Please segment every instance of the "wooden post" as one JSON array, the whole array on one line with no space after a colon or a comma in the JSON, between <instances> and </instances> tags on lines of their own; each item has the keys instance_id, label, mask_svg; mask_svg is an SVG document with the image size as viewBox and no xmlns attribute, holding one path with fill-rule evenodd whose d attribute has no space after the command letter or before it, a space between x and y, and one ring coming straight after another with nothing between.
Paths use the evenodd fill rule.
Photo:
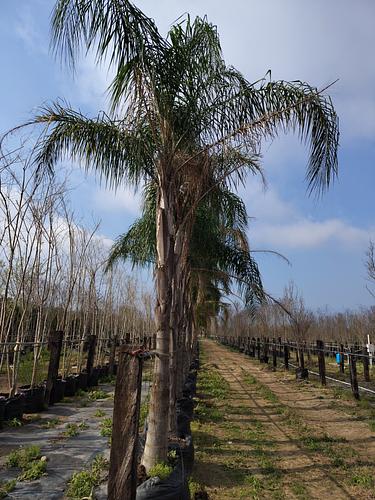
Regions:
<instances>
[{"instance_id":1,"label":"wooden post","mask_svg":"<svg viewBox=\"0 0 375 500\"><path fill-rule=\"evenodd\" d=\"M261 347L260 338L257 338L256 342L257 356L257 357L260 362L261 354Z\"/></svg>"},{"instance_id":2,"label":"wooden post","mask_svg":"<svg viewBox=\"0 0 375 500\"><path fill-rule=\"evenodd\" d=\"M303 347L298 349L299 359L299 365L302 370L306 369L305 368L304 356Z\"/></svg>"},{"instance_id":3,"label":"wooden post","mask_svg":"<svg viewBox=\"0 0 375 500\"><path fill-rule=\"evenodd\" d=\"M286 370L290 369L289 368L289 348L286 342L284 345L284 365Z\"/></svg>"},{"instance_id":4,"label":"wooden post","mask_svg":"<svg viewBox=\"0 0 375 500\"><path fill-rule=\"evenodd\" d=\"M366 382L370 382L369 360L368 352L366 347L363 347L362 353L363 357L362 356L363 363L364 379Z\"/></svg>"},{"instance_id":5,"label":"wooden post","mask_svg":"<svg viewBox=\"0 0 375 500\"><path fill-rule=\"evenodd\" d=\"M256 341L255 337L253 337L251 342L253 343L251 343L252 351L251 355L254 359L256 355Z\"/></svg>"},{"instance_id":6,"label":"wooden post","mask_svg":"<svg viewBox=\"0 0 375 500\"><path fill-rule=\"evenodd\" d=\"M342 343L340 346L340 372L343 373L344 373L345 369L345 363L344 350L344 346Z\"/></svg>"},{"instance_id":7,"label":"wooden post","mask_svg":"<svg viewBox=\"0 0 375 500\"><path fill-rule=\"evenodd\" d=\"M92 373L94 362L96 346L96 336L91 334L88 338L88 353L87 357L86 370L89 378Z\"/></svg>"},{"instance_id":8,"label":"wooden post","mask_svg":"<svg viewBox=\"0 0 375 500\"><path fill-rule=\"evenodd\" d=\"M356 365L355 348L352 348L350 353L349 354L350 379L351 383L352 392L355 399L359 400L360 398L358 385L357 372Z\"/></svg>"},{"instance_id":9,"label":"wooden post","mask_svg":"<svg viewBox=\"0 0 375 500\"><path fill-rule=\"evenodd\" d=\"M44 400L44 405L47 409L50 402L51 393L58 376L59 365L61 352L62 349L63 333L62 331L52 331L49 335L49 339L48 346L50 353L48 372Z\"/></svg>"},{"instance_id":10,"label":"wooden post","mask_svg":"<svg viewBox=\"0 0 375 500\"><path fill-rule=\"evenodd\" d=\"M264 337L263 338L263 356L261 359L262 362L267 363L268 363L269 358L268 357L269 343L269 339Z\"/></svg>"},{"instance_id":11,"label":"wooden post","mask_svg":"<svg viewBox=\"0 0 375 500\"><path fill-rule=\"evenodd\" d=\"M317 348L319 371L320 380L322 385L326 386L326 368L325 364L324 347L324 342L320 340L317 340Z\"/></svg>"},{"instance_id":12,"label":"wooden post","mask_svg":"<svg viewBox=\"0 0 375 500\"><path fill-rule=\"evenodd\" d=\"M119 356L119 363L115 389L111 447L110 456L110 464L108 486L108 500L120 500L124 499L135 500L137 484L138 436L141 399L143 359L128 352L128 346L121 346Z\"/></svg>"},{"instance_id":13,"label":"wooden post","mask_svg":"<svg viewBox=\"0 0 375 500\"><path fill-rule=\"evenodd\" d=\"M273 366L273 369L276 370L277 366L277 351L276 340L274 337L272 340L273 345L272 346Z\"/></svg>"},{"instance_id":14,"label":"wooden post","mask_svg":"<svg viewBox=\"0 0 375 500\"><path fill-rule=\"evenodd\" d=\"M118 338L116 334L112 340L111 349L110 347L109 366L109 375L113 375L114 374L114 370L116 355L116 351L118 344Z\"/></svg>"}]
</instances>

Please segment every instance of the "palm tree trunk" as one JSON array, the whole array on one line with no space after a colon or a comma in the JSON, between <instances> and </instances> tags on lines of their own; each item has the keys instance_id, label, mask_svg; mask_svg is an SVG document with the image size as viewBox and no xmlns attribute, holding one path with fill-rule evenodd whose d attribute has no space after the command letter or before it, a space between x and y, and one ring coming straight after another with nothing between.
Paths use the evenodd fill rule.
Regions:
<instances>
[{"instance_id":1,"label":"palm tree trunk","mask_svg":"<svg viewBox=\"0 0 375 500\"><path fill-rule=\"evenodd\" d=\"M148 421L148 429L142 463L148 471L155 463L166 460L168 443L168 434L166 430L169 414L169 392L170 376L169 355L170 333L170 321L172 294L173 260L173 229L171 217L168 210L166 190L160 189L159 198L157 205L157 224L156 231L157 253L156 278L156 291L157 297L155 313L156 333L156 350L158 354L155 359L153 384L151 394Z\"/></svg>"}]
</instances>

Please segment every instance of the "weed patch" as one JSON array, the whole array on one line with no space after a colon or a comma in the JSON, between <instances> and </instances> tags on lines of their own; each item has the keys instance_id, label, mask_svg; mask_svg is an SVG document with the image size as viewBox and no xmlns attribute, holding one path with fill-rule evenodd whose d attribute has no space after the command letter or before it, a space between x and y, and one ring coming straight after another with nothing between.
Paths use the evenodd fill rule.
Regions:
<instances>
[{"instance_id":1,"label":"weed patch","mask_svg":"<svg viewBox=\"0 0 375 500\"><path fill-rule=\"evenodd\" d=\"M3 499L7 497L9 493L13 491L16 485L16 480L12 480L10 481L0 481L0 499Z\"/></svg>"},{"instance_id":2,"label":"weed patch","mask_svg":"<svg viewBox=\"0 0 375 500\"><path fill-rule=\"evenodd\" d=\"M9 468L21 468L21 474L16 478L20 481L31 481L39 478L46 473L46 461L41 459L41 454L40 447L34 445L26 448L21 448L10 453L7 458L5 466Z\"/></svg>"},{"instance_id":3,"label":"weed patch","mask_svg":"<svg viewBox=\"0 0 375 500\"><path fill-rule=\"evenodd\" d=\"M103 471L107 469L109 465L107 460L102 455L98 455L94 460L90 469L75 473L69 481L66 493L67 498L78 500L87 497L93 497L93 490L100 484Z\"/></svg>"}]
</instances>

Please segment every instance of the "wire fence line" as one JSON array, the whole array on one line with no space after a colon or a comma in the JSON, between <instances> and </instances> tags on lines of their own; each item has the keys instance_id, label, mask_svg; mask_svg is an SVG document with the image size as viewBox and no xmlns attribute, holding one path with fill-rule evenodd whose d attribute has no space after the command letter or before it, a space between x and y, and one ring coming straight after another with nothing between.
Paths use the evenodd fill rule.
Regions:
<instances>
[{"instance_id":1,"label":"wire fence line","mask_svg":"<svg viewBox=\"0 0 375 500\"><path fill-rule=\"evenodd\" d=\"M354 397L360 400L360 392L375 395L375 367L373 367L373 354L371 345L348 344L331 343L327 346L323 341L319 340L315 342L297 342L293 340L279 338L276 340L263 337L245 337L217 336L213 339L220 343L235 349L251 357L256 358L262 363L268 364L271 362L275 370L280 363L287 371L290 367L295 369L297 379L307 379L309 374L319 377L322 385L327 385L327 380L339 385L350 386Z\"/></svg>"}]
</instances>

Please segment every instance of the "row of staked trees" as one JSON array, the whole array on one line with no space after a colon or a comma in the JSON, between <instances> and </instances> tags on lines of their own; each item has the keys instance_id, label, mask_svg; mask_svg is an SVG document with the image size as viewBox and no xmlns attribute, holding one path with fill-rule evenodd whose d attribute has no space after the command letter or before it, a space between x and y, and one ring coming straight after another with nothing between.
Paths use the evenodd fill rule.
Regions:
<instances>
[{"instance_id":1,"label":"row of staked trees","mask_svg":"<svg viewBox=\"0 0 375 500\"><path fill-rule=\"evenodd\" d=\"M28 153L27 140L21 148L3 149L0 160L0 391L14 395L20 385L29 385L34 389L46 376L46 350L50 330L56 329L64 332L61 372L64 377L75 371L80 372L84 365L84 346L88 336L94 334L97 338L96 365L104 364L110 343L125 338L128 333L135 332L142 338L150 332L153 319L150 292L145 290L140 293L138 284L128 277L125 266L120 263L105 273L109 247L99 233L99 224L94 224L91 229L84 228L81 221L69 206L69 186L66 179L36 174L36 166Z\"/></svg>"},{"instance_id":2,"label":"row of staked trees","mask_svg":"<svg viewBox=\"0 0 375 500\"><path fill-rule=\"evenodd\" d=\"M81 52L94 51L97 62L108 66L115 76L108 90L111 104L109 112L89 118L60 101L44 107L32 121L44 127L43 138L37 149L36 160L39 169L53 171L62 158L80 162L85 169L95 171L111 189L126 184L145 191L143 215L118 241L113 250L111 261L129 257L135 264L151 266L154 272L156 302L155 306L156 356L148 422L148 430L143 458L146 469L166 458L168 439L165 427L167 421L172 433L175 428L175 399L179 396L184 376L188 367L199 321L218 313L221 299L235 283L249 305L264 300L260 276L246 237L247 217L245 206L235 192L239 184L244 184L249 174L261 175L261 145L263 140L276 137L280 131L296 130L309 147L310 155L306 176L310 192L324 190L337 172L338 120L331 101L324 93L306 83L264 80L250 82L237 70L224 62L217 29L205 18L191 19L188 15L172 26L166 37L162 36L154 22L129 0L58 0L52 16L52 45L72 69Z\"/></svg>"}]
</instances>

